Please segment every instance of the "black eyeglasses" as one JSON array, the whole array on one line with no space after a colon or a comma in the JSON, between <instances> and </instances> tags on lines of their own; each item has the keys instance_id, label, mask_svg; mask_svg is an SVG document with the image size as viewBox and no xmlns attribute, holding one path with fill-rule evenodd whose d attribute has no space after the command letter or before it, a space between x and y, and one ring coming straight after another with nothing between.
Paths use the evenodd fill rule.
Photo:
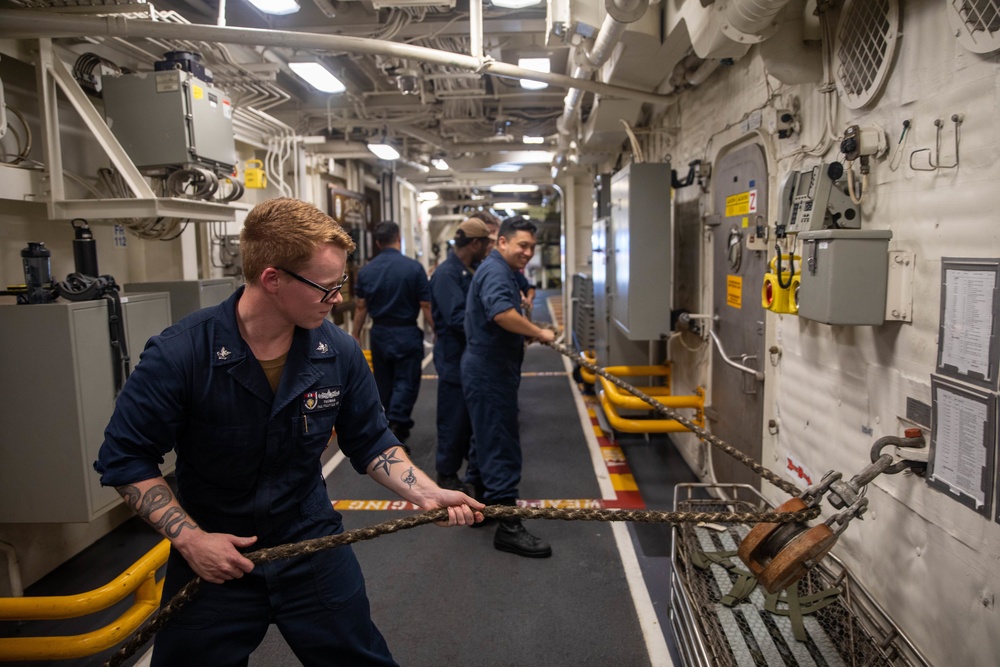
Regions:
<instances>
[{"instance_id":1,"label":"black eyeglasses","mask_svg":"<svg viewBox=\"0 0 1000 667\"><path fill-rule=\"evenodd\" d=\"M273 267L284 272L293 278L314 288L324 293L320 303L327 303L339 293L349 279L346 274L341 281L331 288L327 288L320 285L289 270L279 267Z\"/></svg>"}]
</instances>

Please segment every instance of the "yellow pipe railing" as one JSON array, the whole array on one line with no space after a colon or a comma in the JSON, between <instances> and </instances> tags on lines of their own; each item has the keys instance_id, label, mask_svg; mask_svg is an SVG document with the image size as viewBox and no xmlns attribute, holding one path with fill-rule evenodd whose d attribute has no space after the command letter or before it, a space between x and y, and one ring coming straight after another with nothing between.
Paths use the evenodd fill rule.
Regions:
<instances>
[{"instance_id":1,"label":"yellow pipe railing","mask_svg":"<svg viewBox=\"0 0 1000 667\"><path fill-rule=\"evenodd\" d=\"M666 433L688 431L689 429L678 421L673 419L632 419L622 417L608 398L608 392L601 390L599 394L600 403L611 427L615 430L626 433ZM700 399L702 405L697 407L696 417L690 421L700 427L704 428L704 414L702 408L704 400L704 395L702 390L698 387L696 397L677 397L691 399ZM662 403L661 399L656 399Z\"/></svg>"},{"instance_id":2,"label":"yellow pipe railing","mask_svg":"<svg viewBox=\"0 0 1000 667\"><path fill-rule=\"evenodd\" d=\"M581 378L588 384L595 385L597 381L596 382L597 375L582 365L579 369ZM586 350L581 352L581 356L590 363L596 365L597 361L595 352L591 350Z\"/></svg>"},{"instance_id":3,"label":"yellow pipe railing","mask_svg":"<svg viewBox=\"0 0 1000 667\"><path fill-rule=\"evenodd\" d=\"M78 595L10 598L0 598L0 621L49 620L75 618L108 608L134 593L134 602L124 614L110 624L88 633L70 636L0 638L0 661L55 660L78 658L96 654L121 642L139 628L159 606L163 580L156 581L156 571L166 563L170 547L168 540L163 540L114 580L104 586Z\"/></svg>"}]
</instances>

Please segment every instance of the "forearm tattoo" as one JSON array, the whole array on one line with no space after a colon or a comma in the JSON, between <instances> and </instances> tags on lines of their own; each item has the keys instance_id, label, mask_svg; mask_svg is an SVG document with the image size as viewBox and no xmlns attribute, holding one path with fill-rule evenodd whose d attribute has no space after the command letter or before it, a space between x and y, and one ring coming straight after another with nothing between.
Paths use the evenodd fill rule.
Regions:
<instances>
[{"instance_id":1,"label":"forearm tattoo","mask_svg":"<svg viewBox=\"0 0 1000 667\"><path fill-rule=\"evenodd\" d=\"M151 517L154 512L169 505L173 499L173 495L168 486L160 484L150 488L143 494L135 485L126 485L115 488L138 516L169 538L174 538L185 528L194 528L198 527L180 506L170 507L155 522Z\"/></svg>"},{"instance_id":2,"label":"forearm tattoo","mask_svg":"<svg viewBox=\"0 0 1000 667\"><path fill-rule=\"evenodd\" d=\"M411 467L402 475L401 480L408 485L408 487L412 489L413 485L416 483L417 479L414 471L414 467Z\"/></svg>"},{"instance_id":3,"label":"forearm tattoo","mask_svg":"<svg viewBox=\"0 0 1000 667\"><path fill-rule=\"evenodd\" d=\"M378 455L373 467L373 471L375 470L382 469L388 477L390 474L390 469L393 464L403 462L403 459L397 458L395 455L398 448L393 447L389 452L384 452Z\"/></svg>"}]
</instances>

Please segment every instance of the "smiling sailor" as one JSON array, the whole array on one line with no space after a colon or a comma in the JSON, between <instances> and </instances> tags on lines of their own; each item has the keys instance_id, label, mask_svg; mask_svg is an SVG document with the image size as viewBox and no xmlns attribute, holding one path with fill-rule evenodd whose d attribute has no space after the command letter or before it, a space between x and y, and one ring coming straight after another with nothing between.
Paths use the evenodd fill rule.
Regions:
<instances>
[{"instance_id":1,"label":"smiling sailor","mask_svg":"<svg viewBox=\"0 0 1000 667\"><path fill-rule=\"evenodd\" d=\"M153 666L188 664L239 665L254 649L274 622L303 665L356 664L395 665L385 640L371 620L362 572L349 546L302 557L254 566L240 551L342 533L341 516L332 508L321 472L320 457L335 428L340 449L356 469L424 510L448 506L449 525L468 525L482 520L483 505L456 490L442 490L411 462L390 430L363 353L351 336L325 318L340 301L347 255L355 249L348 233L313 205L284 198L265 201L248 213L240 242L246 284L220 305L190 315L151 340L120 395L95 466L104 485L115 486L131 508L173 543L162 598L166 602L196 574L209 583L156 635ZM176 450L177 495L173 494L157 467L170 449Z\"/></svg>"}]
</instances>

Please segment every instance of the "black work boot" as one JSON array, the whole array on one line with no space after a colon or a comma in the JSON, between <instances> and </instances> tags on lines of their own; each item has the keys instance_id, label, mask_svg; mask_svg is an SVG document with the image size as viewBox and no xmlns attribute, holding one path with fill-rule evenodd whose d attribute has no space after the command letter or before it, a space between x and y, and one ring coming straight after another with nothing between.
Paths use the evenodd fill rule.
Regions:
<instances>
[{"instance_id":1,"label":"black work boot","mask_svg":"<svg viewBox=\"0 0 1000 667\"><path fill-rule=\"evenodd\" d=\"M502 518L499 523L494 538L494 545L496 549L516 554L520 556L534 558L545 558L552 556L552 550L549 544L527 531L519 518Z\"/></svg>"}]
</instances>

